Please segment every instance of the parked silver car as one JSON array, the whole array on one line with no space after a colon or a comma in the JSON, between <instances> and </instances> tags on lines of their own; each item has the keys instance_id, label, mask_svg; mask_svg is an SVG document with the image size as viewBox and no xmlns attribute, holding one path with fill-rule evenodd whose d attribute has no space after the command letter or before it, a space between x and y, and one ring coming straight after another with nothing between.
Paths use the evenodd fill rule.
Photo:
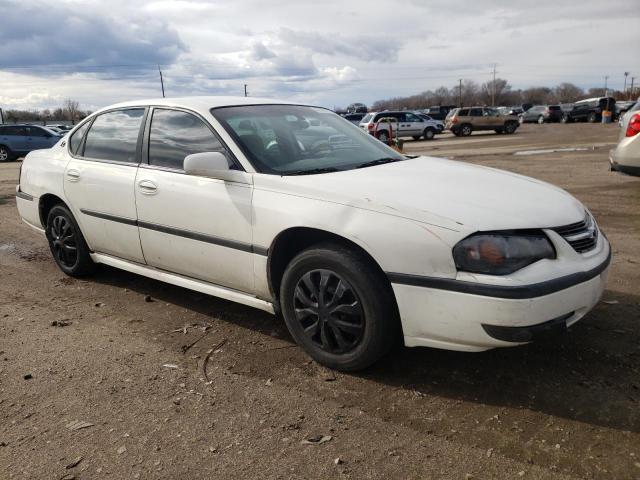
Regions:
<instances>
[{"instance_id":1,"label":"parked silver car","mask_svg":"<svg viewBox=\"0 0 640 480\"><path fill-rule=\"evenodd\" d=\"M397 128L398 132L393 131L391 135L395 136L397 132L399 137L411 137L416 140L422 137L428 140L433 138L435 134L440 133L433 121L429 122L415 113L403 111L385 111L381 112L372 112L367 114L361 121L359 126L382 141L386 143L390 137L390 132L387 126L392 124L392 128ZM379 120L385 118L395 118L397 122L378 125Z\"/></svg>"},{"instance_id":2,"label":"parked silver car","mask_svg":"<svg viewBox=\"0 0 640 480\"><path fill-rule=\"evenodd\" d=\"M620 121L621 127L621 131L617 147L610 152L610 157L611 169L633 175L640 176L640 99L634 106L621 117Z\"/></svg>"}]
</instances>

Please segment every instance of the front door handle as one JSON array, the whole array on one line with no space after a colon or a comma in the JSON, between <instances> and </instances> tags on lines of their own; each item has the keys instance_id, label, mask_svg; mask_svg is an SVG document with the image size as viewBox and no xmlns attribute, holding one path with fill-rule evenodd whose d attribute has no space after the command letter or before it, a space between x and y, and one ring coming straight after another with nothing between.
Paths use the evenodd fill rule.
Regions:
<instances>
[{"instance_id":1,"label":"front door handle","mask_svg":"<svg viewBox=\"0 0 640 480\"><path fill-rule=\"evenodd\" d=\"M67 170L66 174L68 181L75 182L79 181L80 179L80 172L74 169L69 169L71 170Z\"/></svg>"},{"instance_id":2,"label":"front door handle","mask_svg":"<svg viewBox=\"0 0 640 480\"><path fill-rule=\"evenodd\" d=\"M138 183L138 187L140 191L140 192L146 195L152 195L156 193L157 193L157 185L153 182L149 180L142 180Z\"/></svg>"}]
</instances>

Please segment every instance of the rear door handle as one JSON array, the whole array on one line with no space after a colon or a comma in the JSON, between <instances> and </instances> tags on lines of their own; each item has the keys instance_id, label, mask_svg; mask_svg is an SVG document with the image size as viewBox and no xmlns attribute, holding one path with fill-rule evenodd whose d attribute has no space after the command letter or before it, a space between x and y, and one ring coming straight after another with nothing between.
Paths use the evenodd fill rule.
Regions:
<instances>
[{"instance_id":1,"label":"rear door handle","mask_svg":"<svg viewBox=\"0 0 640 480\"><path fill-rule=\"evenodd\" d=\"M80 180L80 172L76 170L72 169L71 169L66 172L67 179L70 181L75 182L76 182Z\"/></svg>"},{"instance_id":2,"label":"rear door handle","mask_svg":"<svg viewBox=\"0 0 640 480\"><path fill-rule=\"evenodd\" d=\"M153 182L149 180L140 180L142 181L138 182L138 187L141 193L148 195L153 195L153 194L157 193L157 185Z\"/></svg>"}]
</instances>

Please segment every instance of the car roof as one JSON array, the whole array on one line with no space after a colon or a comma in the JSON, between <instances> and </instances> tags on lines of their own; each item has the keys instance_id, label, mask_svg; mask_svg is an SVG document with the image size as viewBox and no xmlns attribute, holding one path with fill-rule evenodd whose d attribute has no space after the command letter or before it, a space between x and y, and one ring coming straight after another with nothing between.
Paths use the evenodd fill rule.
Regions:
<instances>
[{"instance_id":1,"label":"car roof","mask_svg":"<svg viewBox=\"0 0 640 480\"><path fill-rule=\"evenodd\" d=\"M117 108L130 107L137 107L150 105L159 106L181 107L194 110L207 111L212 108L249 105L266 104L277 104L300 105L300 103L264 98L237 96L192 96L190 97L161 98L145 99L123 102L108 106L100 110L96 113Z\"/></svg>"}]
</instances>

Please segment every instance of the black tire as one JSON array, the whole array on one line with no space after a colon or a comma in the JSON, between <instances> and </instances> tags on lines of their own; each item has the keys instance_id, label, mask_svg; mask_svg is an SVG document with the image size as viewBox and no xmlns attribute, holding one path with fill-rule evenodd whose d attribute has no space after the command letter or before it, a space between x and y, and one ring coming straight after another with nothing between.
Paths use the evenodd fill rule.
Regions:
<instances>
[{"instance_id":1,"label":"black tire","mask_svg":"<svg viewBox=\"0 0 640 480\"><path fill-rule=\"evenodd\" d=\"M590 123L596 123L597 119L597 114L594 112L590 112L587 118L587 121Z\"/></svg>"},{"instance_id":2,"label":"black tire","mask_svg":"<svg viewBox=\"0 0 640 480\"><path fill-rule=\"evenodd\" d=\"M503 134L504 132L502 128L497 128L493 130L496 132L494 133L499 134Z\"/></svg>"},{"instance_id":3,"label":"black tire","mask_svg":"<svg viewBox=\"0 0 640 480\"><path fill-rule=\"evenodd\" d=\"M504 126L504 133L507 134L514 134L518 128L518 124L514 121L512 122L507 122Z\"/></svg>"},{"instance_id":4,"label":"black tire","mask_svg":"<svg viewBox=\"0 0 640 480\"><path fill-rule=\"evenodd\" d=\"M2 145L0 145L0 162L4 162L9 161L13 159L13 154L10 148L6 146Z\"/></svg>"},{"instance_id":5,"label":"black tire","mask_svg":"<svg viewBox=\"0 0 640 480\"><path fill-rule=\"evenodd\" d=\"M460 135L463 136L469 136L471 135L473 131L473 127L469 124L462 124L460 128Z\"/></svg>"},{"instance_id":6,"label":"black tire","mask_svg":"<svg viewBox=\"0 0 640 480\"><path fill-rule=\"evenodd\" d=\"M430 128L426 128L423 133L423 136L425 140L432 140L435 136L436 133L434 129Z\"/></svg>"},{"instance_id":7,"label":"black tire","mask_svg":"<svg viewBox=\"0 0 640 480\"><path fill-rule=\"evenodd\" d=\"M563 115L560 121L564 124L571 123L571 118L567 115Z\"/></svg>"},{"instance_id":8,"label":"black tire","mask_svg":"<svg viewBox=\"0 0 640 480\"><path fill-rule=\"evenodd\" d=\"M377 138L384 143L388 143L389 138L389 134L388 131L384 130L382 130L378 132Z\"/></svg>"},{"instance_id":9,"label":"black tire","mask_svg":"<svg viewBox=\"0 0 640 480\"><path fill-rule=\"evenodd\" d=\"M545 119L544 116L540 115L537 120L538 125L539 124L543 124L545 123Z\"/></svg>"},{"instance_id":10,"label":"black tire","mask_svg":"<svg viewBox=\"0 0 640 480\"><path fill-rule=\"evenodd\" d=\"M387 279L366 257L355 251L334 243L323 243L303 251L290 262L283 276L280 292L281 309L288 328L295 341L317 362L330 368L343 371L354 371L366 368L381 358L395 345L400 333L400 324L393 294ZM332 298L327 301L327 293ZM338 291L343 292L336 297Z\"/></svg>"},{"instance_id":11,"label":"black tire","mask_svg":"<svg viewBox=\"0 0 640 480\"><path fill-rule=\"evenodd\" d=\"M80 277L85 276L95 271L96 265L92 260L90 256L90 251L75 219L66 206L60 204L53 207L48 214L45 233L50 247L51 252L59 268L66 274L73 277Z\"/></svg>"},{"instance_id":12,"label":"black tire","mask_svg":"<svg viewBox=\"0 0 640 480\"><path fill-rule=\"evenodd\" d=\"M450 130L454 135L459 137L460 136L460 132L459 128L453 128Z\"/></svg>"}]
</instances>

